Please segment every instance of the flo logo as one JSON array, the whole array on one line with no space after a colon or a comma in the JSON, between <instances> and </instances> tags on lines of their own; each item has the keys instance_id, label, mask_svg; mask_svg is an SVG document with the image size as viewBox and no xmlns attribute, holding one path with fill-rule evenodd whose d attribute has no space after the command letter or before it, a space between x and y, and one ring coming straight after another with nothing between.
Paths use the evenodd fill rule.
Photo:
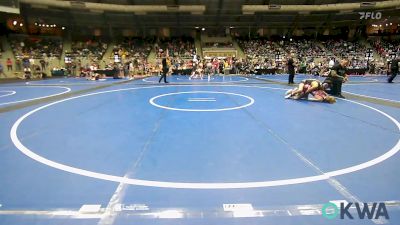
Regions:
<instances>
[{"instance_id":1,"label":"flo logo","mask_svg":"<svg viewBox=\"0 0 400 225\"><path fill-rule=\"evenodd\" d=\"M370 204L366 203L340 203L340 207L333 203L330 202L323 205L322 210L322 214L325 218L330 219L337 218L340 213L340 219L349 219L353 220L355 216L350 213L350 209L355 207L359 219L380 219L380 217L384 217L385 219L389 219L389 216L386 207L385 203L374 203Z\"/></svg>"},{"instance_id":2,"label":"flo logo","mask_svg":"<svg viewBox=\"0 0 400 225\"><path fill-rule=\"evenodd\" d=\"M382 18L382 13L380 12L375 12L377 13L371 12L359 12L360 16L360 19L376 19L378 20Z\"/></svg>"}]
</instances>

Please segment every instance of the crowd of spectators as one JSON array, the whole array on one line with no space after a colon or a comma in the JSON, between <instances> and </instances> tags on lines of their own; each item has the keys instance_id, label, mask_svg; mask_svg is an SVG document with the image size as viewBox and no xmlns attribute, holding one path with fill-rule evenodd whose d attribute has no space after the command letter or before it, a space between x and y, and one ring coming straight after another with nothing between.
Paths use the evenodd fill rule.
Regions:
<instances>
[{"instance_id":1,"label":"crowd of spectators","mask_svg":"<svg viewBox=\"0 0 400 225\"><path fill-rule=\"evenodd\" d=\"M261 38L257 39L238 39L237 42L242 49L246 57L244 59L220 57L203 59L205 63L212 63L215 72L225 71L228 67L236 73L254 73L259 70L274 70L278 72L285 72L288 57L293 57L298 73L304 73L318 75L329 70L328 64L333 60L346 59L350 62L349 69L367 69L373 73L382 73L385 66L378 59L366 58L367 48L362 42L333 39L326 41L320 41L305 39L289 39L273 40ZM116 43L109 61L104 60L104 65L108 68L117 69L127 76L127 74L149 74L162 72L161 58L167 55L170 57L171 65L176 71L192 69L196 57L201 60L197 55L193 38L187 37L160 39L148 38L130 38ZM56 38L25 36L10 37L10 44L15 56L11 64L15 65L16 71L22 71L27 68L37 70L36 65L43 71L48 64L48 60L52 57L60 61L63 46L62 41ZM65 61L70 66L75 66L76 70L86 70L95 64L99 65L108 47L108 43L98 40L90 40L86 41L74 41L71 45L72 51L66 54L66 58L72 58L73 63ZM400 41L374 40L371 44L380 55L385 59L400 53ZM203 43L204 47L220 48L233 47L233 42L209 42ZM157 55L155 63L148 63L147 59L153 49ZM80 60L86 57L90 60L84 62ZM0 44L0 53L3 48Z\"/></svg>"},{"instance_id":2,"label":"crowd of spectators","mask_svg":"<svg viewBox=\"0 0 400 225\"><path fill-rule=\"evenodd\" d=\"M111 60L119 64L124 73L126 77L128 73L129 74L147 74L150 68L148 63L147 59L151 51L154 41L152 38L143 39L135 38L128 38L118 43L113 48L113 55Z\"/></svg>"},{"instance_id":3,"label":"crowd of spectators","mask_svg":"<svg viewBox=\"0 0 400 225\"><path fill-rule=\"evenodd\" d=\"M276 44L275 42L269 40L263 39L256 39L252 40L238 40L238 44L242 49L247 57L247 58L254 59L258 59L275 58L276 52L280 50L279 49Z\"/></svg>"},{"instance_id":4,"label":"crowd of spectators","mask_svg":"<svg viewBox=\"0 0 400 225\"><path fill-rule=\"evenodd\" d=\"M114 55L118 54L121 58L122 60L135 58L136 59L146 59L148 56L152 48L153 40L151 39L129 38L126 39L116 44L113 48Z\"/></svg>"},{"instance_id":5,"label":"crowd of spectators","mask_svg":"<svg viewBox=\"0 0 400 225\"><path fill-rule=\"evenodd\" d=\"M163 54L167 54L172 57L189 58L191 58L196 52L195 48L194 39L190 37L183 37L181 38L169 38L159 39L155 44L155 50L157 54L157 57L160 58Z\"/></svg>"},{"instance_id":6,"label":"crowd of spectators","mask_svg":"<svg viewBox=\"0 0 400 225\"><path fill-rule=\"evenodd\" d=\"M375 40L375 41L371 43L381 57L385 60L387 61L388 60L395 55L399 55L400 53L400 40L395 40L388 42L390 41L382 40Z\"/></svg>"},{"instance_id":7,"label":"crowd of spectators","mask_svg":"<svg viewBox=\"0 0 400 225\"><path fill-rule=\"evenodd\" d=\"M19 59L27 58L40 59L50 57L54 57L60 59L61 55L62 55L63 43L61 39L46 37L22 36L18 36L14 37L10 37L10 44L14 54L16 58L21 58Z\"/></svg>"},{"instance_id":8,"label":"crowd of spectators","mask_svg":"<svg viewBox=\"0 0 400 225\"><path fill-rule=\"evenodd\" d=\"M47 76L46 71L51 62L59 62L62 54L63 44L62 39L54 37L33 36L19 35L10 35L9 40L10 46L14 54L15 58L7 58L7 63L8 71L13 72L18 72L22 78L43 77Z\"/></svg>"},{"instance_id":9,"label":"crowd of spectators","mask_svg":"<svg viewBox=\"0 0 400 225\"><path fill-rule=\"evenodd\" d=\"M103 56L108 48L108 44L105 42L101 40L96 40L88 39L90 40L82 41L72 41L71 46L72 52L68 53L73 57L83 57L100 60Z\"/></svg>"},{"instance_id":10,"label":"crowd of spectators","mask_svg":"<svg viewBox=\"0 0 400 225\"><path fill-rule=\"evenodd\" d=\"M284 66L288 56L293 57L296 63L297 72L309 74L319 75L329 70L328 65L329 61L341 59L345 59L349 60L349 69L369 69L371 65L378 67L378 62L366 58L367 48L358 42L353 42L341 40L330 40L325 42L303 39L297 40L289 39L277 41L274 41L262 39L255 39L251 40L237 40L246 55L246 62L250 67L272 68L276 68L277 71L283 71L285 70ZM388 48L394 48L392 46Z\"/></svg>"},{"instance_id":11,"label":"crowd of spectators","mask_svg":"<svg viewBox=\"0 0 400 225\"><path fill-rule=\"evenodd\" d=\"M276 66L276 54L280 54L281 50L275 42L270 40L264 39L255 39L251 40L238 40L238 43L244 52L246 56L245 64L249 64L249 68L253 67L259 69L272 68Z\"/></svg>"},{"instance_id":12,"label":"crowd of spectators","mask_svg":"<svg viewBox=\"0 0 400 225\"><path fill-rule=\"evenodd\" d=\"M313 40L302 39L298 40L290 39L289 40L281 41L280 44L281 48L285 49L286 52L290 54L294 54L298 56L300 58L308 60L311 58L317 58L326 57L327 55L326 51L321 47L320 42Z\"/></svg>"},{"instance_id":13,"label":"crowd of spectators","mask_svg":"<svg viewBox=\"0 0 400 225\"><path fill-rule=\"evenodd\" d=\"M190 37L183 37L179 38L168 38L160 39L156 42L154 46L157 58L155 65L150 65L150 71L153 73L159 73L162 69L161 61L163 56L168 55L171 59L171 65L177 70L186 70L192 68L192 59L196 54L196 50L195 46L194 39Z\"/></svg>"},{"instance_id":14,"label":"crowd of spectators","mask_svg":"<svg viewBox=\"0 0 400 225\"><path fill-rule=\"evenodd\" d=\"M325 42L324 41L325 47L328 51L332 52L335 57L343 59L347 59L350 63L351 64L347 67L350 68L358 69L361 68L367 68L369 59L366 58L367 48L365 45L360 44L360 42L356 41L334 40L330 40Z\"/></svg>"}]
</instances>

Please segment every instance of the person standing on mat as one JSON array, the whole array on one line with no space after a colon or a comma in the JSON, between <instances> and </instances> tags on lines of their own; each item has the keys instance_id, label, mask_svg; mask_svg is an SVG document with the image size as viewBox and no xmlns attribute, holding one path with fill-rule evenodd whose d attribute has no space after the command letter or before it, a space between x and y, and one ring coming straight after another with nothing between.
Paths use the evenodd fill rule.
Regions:
<instances>
[{"instance_id":1,"label":"person standing on mat","mask_svg":"<svg viewBox=\"0 0 400 225\"><path fill-rule=\"evenodd\" d=\"M396 77L399 72L400 57L398 55L396 58L392 59L390 67L391 73L391 75L388 79L388 83L393 83L393 79Z\"/></svg>"},{"instance_id":2,"label":"person standing on mat","mask_svg":"<svg viewBox=\"0 0 400 225\"><path fill-rule=\"evenodd\" d=\"M169 71L169 67L167 61L168 55L166 58L165 56L162 60L162 71L163 71L162 75L159 80L159 84L163 78L164 79L164 83L170 83L168 82L167 82L166 78L167 74Z\"/></svg>"},{"instance_id":3,"label":"person standing on mat","mask_svg":"<svg viewBox=\"0 0 400 225\"><path fill-rule=\"evenodd\" d=\"M290 55L287 62L288 70L289 77L288 84L294 84L295 69L294 62L293 58Z\"/></svg>"},{"instance_id":4,"label":"person standing on mat","mask_svg":"<svg viewBox=\"0 0 400 225\"><path fill-rule=\"evenodd\" d=\"M330 72L327 78L325 79L324 83L329 83L331 87L330 86L330 90L328 93L334 96L341 98L346 98L341 94L342 84L348 80L348 78L346 72L346 68L348 64L348 60L344 59L340 61L340 63L335 63Z\"/></svg>"}]
</instances>

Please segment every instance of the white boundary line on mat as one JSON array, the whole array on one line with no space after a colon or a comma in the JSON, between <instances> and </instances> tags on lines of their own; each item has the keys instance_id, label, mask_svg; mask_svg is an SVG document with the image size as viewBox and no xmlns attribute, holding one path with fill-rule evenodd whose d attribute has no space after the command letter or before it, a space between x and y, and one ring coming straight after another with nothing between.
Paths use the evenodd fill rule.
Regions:
<instances>
[{"instance_id":1,"label":"white boundary line on mat","mask_svg":"<svg viewBox=\"0 0 400 225\"><path fill-rule=\"evenodd\" d=\"M15 101L10 102L0 103L0 106L5 105L24 102L35 100L51 97L61 95L67 93L71 91L71 89L67 87L57 86L25 86L23 87L34 88L59 88L64 89L66 90L60 93L50 95L34 98L27 99Z\"/></svg>"},{"instance_id":2,"label":"white boundary line on mat","mask_svg":"<svg viewBox=\"0 0 400 225\"><path fill-rule=\"evenodd\" d=\"M82 169L74 167L50 160L37 154L21 143L17 133L20 125L26 118L39 111L46 108L63 102L84 97L108 93L141 89L155 88L178 87L175 85L169 86L161 86L139 87L113 90L98 92L72 97L47 104L32 110L19 118L13 125L10 131L10 137L15 146L25 155L36 161L51 167L71 173L93 178L127 184L153 187L168 188L193 189L225 189L254 188L280 186L299 184L325 180L338 176L355 172L371 167L380 163L393 156L400 151L400 138L393 147L382 155L368 161L352 166L341 169L331 171L318 175L287 179L274 180L254 182L210 183L169 182L149 180L135 179L96 172ZM349 100L344 100L364 107L379 113L387 118L394 123L400 132L400 123L391 116L384 112L371 106L361 103ZM272 89L279 90L288 90L281 88L275 88L255 86L229 85L228 86ZM196 85L199 86L204 86L208 87L214 85ZM190 86L194 85L186 85Z\"/></svg>"}]
</instances>

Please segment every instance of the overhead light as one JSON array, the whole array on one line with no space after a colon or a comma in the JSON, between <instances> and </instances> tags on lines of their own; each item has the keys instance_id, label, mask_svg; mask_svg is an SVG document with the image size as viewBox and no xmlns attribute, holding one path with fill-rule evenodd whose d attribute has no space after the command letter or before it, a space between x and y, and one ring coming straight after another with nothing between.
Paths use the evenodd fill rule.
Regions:
<instances>
[{"instance_id":1,"label":"overhead light","mask_svg":"<svg viewBox=\"0 0 400 225\"><path fill-rule=\"evenodd\" d=\"M23 23L20 23L20 27L24 26L23 25Z\"/></svg>"},{"instance_id":2,"label":"overhead light","mask_svg":"<svg viewBox=\"0 0 400 225\"><path fill-rule=\"evenodd\" d=\"M290 38L290 42L291 41L294 39Z\"/></svg>"},{"instance_id":3,"label":"overhead light","mask_svg":"<svg viewBox=\"0 0 400 225\"><path fill-rule=\"evenodd\" d=\"M65 30L65 27L62 27L62 30Z\"/></svg>"},{"instance_id":4,"label":"overhead light","mask_svg":"<svg viewBox=\"0 0 400 225\"><path fill-rule=\"evenodd\" d=\"M203 26L202 31L205 31L205 28Z\"/></svg>"},{"instance_id":5,"label":"overhead light","mask_svg":"<svg viewBox=\"0 0 400 225\"><path fill-rule=\"evenodd\" d=\"M39 24L37 25L40 27L43 25Z\"/></svg>"},{"instance_id":6,"label":"overhead light","mask_svg":"<svg viewBox=\"0 0 400 225\"><path fill-rule=\"evenodd\" d=\"M195 29L199 29L198 25L197 27L196 25Z\"/></svg>"},{"instance_id":7,"label":"overhead light","mask_svg":"<svg viewBox=\"0 0 400 225\"><path fill-rule=\"evenodd\" d=\"M381 23L379 26L380 27L382 27Z\"/></svg>"},{"instance_id":8,"label":"overhead light","mask_svg":"<svg viewBox=\"0 0 400 225\"><path fill-rule=\"evenodd\" d=\"M52 25L55 27L56 27L56 24Z\"/></svg>"},{"instance_id":9,"label":"overhead light","mask_svg":"<svg viewBox=\"0 0 400 225\"><path fill-rule=\"evenodd\" d=\"M35 22L36 27L37 25L39 24Z\"/></svg>"},{"instance_id":10,"label":"overhead light","mask_svg":"<svg viewBox=\"0 0 400 225\"><path fill-rule=\"evenodd\" d=\"M284 34L283 39L285 39L285 35Z\"/></svg>"},{"instance_id":11,"label":"overhead light","mask_svg":"<svg viewBox=\"0 0 400 225\"><path fill-rule=\"evenodd\" d=\"M46 26L47 27L49 27L48 23Z\"/></svg>"},{"instance_id":12,"label":"overhead light","mask_svg":"<svg viewBox=\"0 0 400 225\"><path fill-rule=\"evenodd\" d=\"M230 29L233 29L235 27L231 26Z\"/></svg>"},{"instance_id":13,"label":"overhead light","mask_svg":"<svg viewBox=\"0 0 400 225\"><path fill-rule=\"evenodd\" d=\"M14 27L16 24L17 26L17 21L15 19L13 22Z\"/></svg>"},{"instance_id":14,"label":"overhead light","mask_svg":"<svg viewBox=\"0 0 400 225\"><path fill-rule=\"evenodd\" d=\"M392 23L389 24L392 25Z\"/></svg>"}]
</instances>

